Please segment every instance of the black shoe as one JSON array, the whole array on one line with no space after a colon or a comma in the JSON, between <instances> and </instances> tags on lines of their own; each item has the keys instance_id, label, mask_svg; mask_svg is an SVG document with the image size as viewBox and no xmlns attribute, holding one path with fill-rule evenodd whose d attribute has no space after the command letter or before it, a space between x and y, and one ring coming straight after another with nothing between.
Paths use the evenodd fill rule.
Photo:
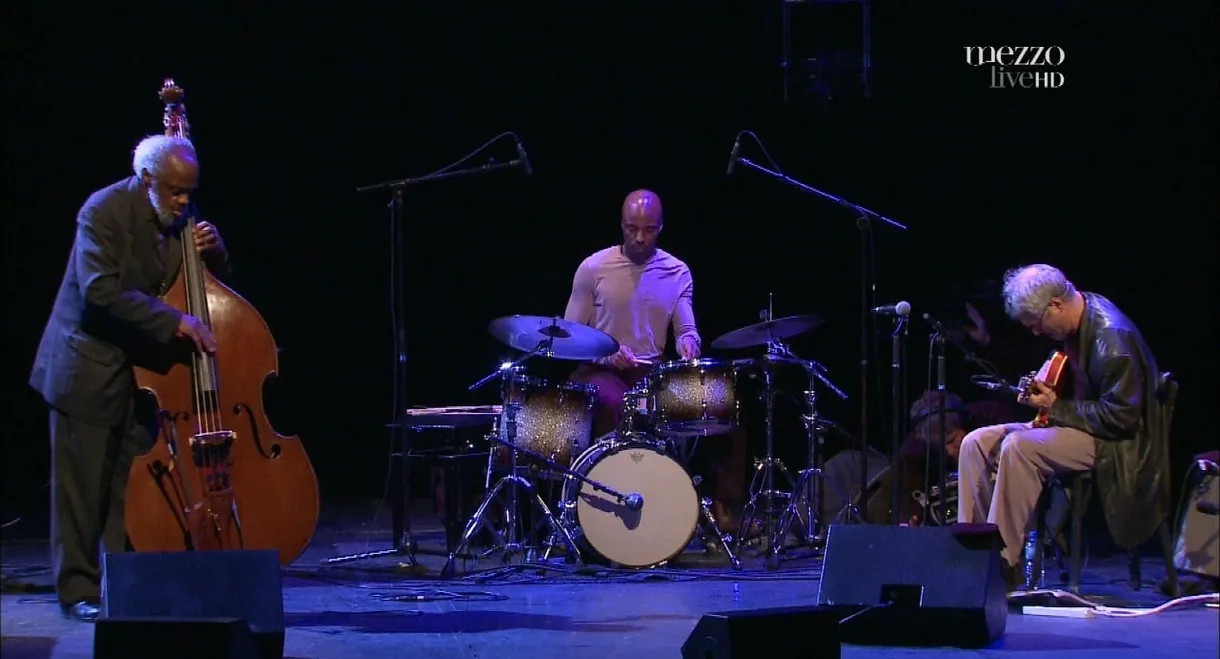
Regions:
<instances>
[{"instance_id":1,"label":"black shoe","mask_svg":"<svg viewBox=\"0 0 1220 659\"><path fill-rule=\"evenodd\" d=\"M61 604L62 613L65 618L81 622L92 623L97 620L100 612L98 606L86 600L81 600L71 605Z\"/></svg>"}]
</instances>

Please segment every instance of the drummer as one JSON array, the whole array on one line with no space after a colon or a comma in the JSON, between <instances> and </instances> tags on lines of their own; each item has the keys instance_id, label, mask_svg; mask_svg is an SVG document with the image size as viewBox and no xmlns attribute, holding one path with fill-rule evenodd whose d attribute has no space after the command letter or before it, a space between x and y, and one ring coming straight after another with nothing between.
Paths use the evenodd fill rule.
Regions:
<instances>
[{"instance_id":1,"label":"drummer","mask_svg":"<svg viewBox=\"0 0 1220 659\"><path fill-rule=\"evenodd\" d=\"M693 279L688 265L656 245L663 228L662 205L657 193L641 189L628 194L622 205L621 220L622 243L598 251L583 260L576 270L564 320L589 325L610 335L621 344L617 354L577 366L571 380L599 387L594 436L600 437L616 429L621 418L624 393L648 374L652 366L663 361L671 325L677 350L683 360L699 358L702 345L693 310ZM745 448L744 434L734 433L730 459L721 461L718 475L716 516L732 519L726 506L744 498Z\"/></svg>"}]
</instances>

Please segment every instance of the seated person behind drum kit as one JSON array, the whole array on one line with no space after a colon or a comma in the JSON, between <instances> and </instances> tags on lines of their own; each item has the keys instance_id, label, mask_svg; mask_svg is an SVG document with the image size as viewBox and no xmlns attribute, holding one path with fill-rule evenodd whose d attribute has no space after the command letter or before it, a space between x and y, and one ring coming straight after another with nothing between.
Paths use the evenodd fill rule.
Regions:
<instances>
[{"instance_id":1,"label":"seated person behind drum kit","mask_svg":"<svg viewBox=\"0 0 1220 659\"><path fill-rule=\"evenodd\" d=\"M929 517L913 496L917 491L927 493L931 487L939 487L939 475L941 436L940 393L929 389L911 405L909 418L910 430L900 449L899 462L902 479L902 491L899 497L899 519L913 526L921 523ZM944 409L945 447L948 468L953 471L961 444L970 429L1014 420L1007 406L996 401L982 400L966 403L956 394L946 392Z\"/></svg>"},{"instance_id":2,"label":"seated person behind drum kit","mask_svg":"<svg viewBox=\"0 0 1220 659\"><path fill-rule=\"evenodd\" d=\"M599 387L593 435L598 438L617 429L621 420L624 394L650 373L651 367L663 360L670 324L676 337L677 351L683 361L700 357L701 343L693 310L693 280L687 264L656 246L664 224L660 198L649 190L637 190L625 197L621 215L622 244L597 251L582 261L575 274L571 293L564 316L565 320L588 325L607 333L620 343L620 351L610 357L579 365L569 379ZM729 445L730 456L719 461L714 513L721 529L736 528L731 508L744 500L746 446L744 434L734 430L722 443Z\"/></svg>"},{"instance_id":3,"label":"seated person behind drum kit","mask_svg":"<svg viewBox=\"0 0 1220 659\"><path fill-rule=\"evenodd\" d=\"M1056 267L1038 264L1011 271L1005 275L1004 294L1007 313L1034 333L1061 342L1069 363L1062 379L1068 386L1061 394L1041 381L1022 402L1047 413L1046 424L1021 423L1001 424L975 429L963 439L959 461L959 524L995 523L1004 545L1002 552L1009 584L1014 584L1025 538L1047 478L1057 473L1094 469L1108 527L1120 547L1133 548L1153 534L1167 513L1167 442L1164 403L1158 398L1161 379L1155 360L1134 324L1109 300L1097 294L1080 292Z\"/></svg>"}]
</instances>

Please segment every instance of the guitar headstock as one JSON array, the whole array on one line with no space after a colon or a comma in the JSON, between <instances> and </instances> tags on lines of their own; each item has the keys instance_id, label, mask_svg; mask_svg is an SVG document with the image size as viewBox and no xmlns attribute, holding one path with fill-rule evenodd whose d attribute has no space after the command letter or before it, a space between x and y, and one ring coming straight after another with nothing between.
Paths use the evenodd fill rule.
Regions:
<instances>
[{"instance_id":1,"label":"guitar headstock","mask_svg":"<svg viewBox=\"0 0 1220 659\"><path fill-rule=\"evenodd\" d=\"M1017 401L1024 404L1028 401L1033 389L1033 383L1037 378L1037 372L1032 372L1020 378L1016 386L1018 392L1017 397Z\"/></svg>"},{"instance_id":2,"label":"guitar headstock","mask_svg":"<svg viewBox=\"0 0 1220 659\"><path fill-rule=\"evenodd\" d=\"M185 104L185 91L175 83L172 78L165 78L159 96L165 107L163 117L163 123L166 134L172 136L189 137L189 126L186 115Z\"/></svg>"}]
</instances>

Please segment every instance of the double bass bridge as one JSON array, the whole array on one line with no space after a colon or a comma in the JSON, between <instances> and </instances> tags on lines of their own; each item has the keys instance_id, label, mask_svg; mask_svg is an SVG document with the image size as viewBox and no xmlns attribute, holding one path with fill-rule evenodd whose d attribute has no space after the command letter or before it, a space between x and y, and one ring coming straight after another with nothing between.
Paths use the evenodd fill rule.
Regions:
<instances>
[{"instance_id":1,"label":"double bass bridge","mask_svg":"<svg viewBox=\"0 0 1220 659\"><path fill-rule=\"evenodd\" d=\"M215 549L238 548L243 544L241 540L241 525L231 487L232 448L237 439L237 432L221 430L194 434L190 439L190 453L193 464L201 478L202 500L187 512L187 523L196 549Z\"/></svg>"},{"instance_id":2,"label":"double bass bridge","mask_svg":"<svg viewBox=\"0 0 1220 659\"><path fill-rule=\"evenodd\" d=\"M238 437L235 431L222 430L195 434L190 439L190 451L193 463L203 478L203 492L223 491L230 489L230 468L232 464L232 447Z\"/></svg>"}]
</instances>

